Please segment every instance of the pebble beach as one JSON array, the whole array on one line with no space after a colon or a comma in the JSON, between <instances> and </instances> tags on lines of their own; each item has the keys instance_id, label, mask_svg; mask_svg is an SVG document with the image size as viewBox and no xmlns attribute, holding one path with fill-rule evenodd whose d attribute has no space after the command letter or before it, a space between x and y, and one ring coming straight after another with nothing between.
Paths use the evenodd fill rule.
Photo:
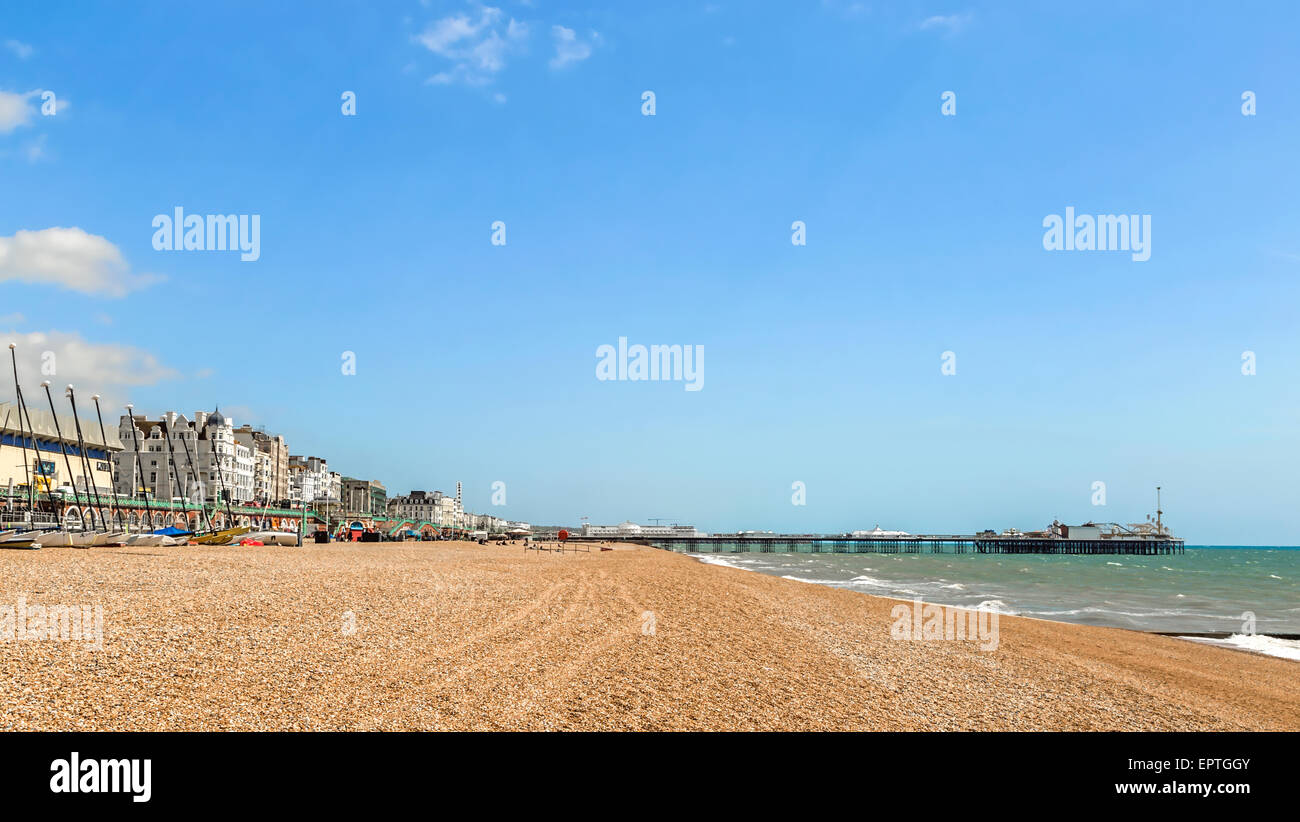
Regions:
<instances>
[{"instance_id":1,"label":"pebble beach","mask_svg":"<svg viewBox=\"0 0 1300 822\"><path fill-rule=\"evenodd\" d=\"M61 548L0 552L0 606L100 606L103 642L0 637L0 730L662 730L1300 730L1300 663L1132 631L1003 616L996 650L968 641L900 641L891 636L893 600L714 565L652 548L622 545L611 551L525 552L521 546L415 542L294 547Z\"/></svg>"}]
</instances>

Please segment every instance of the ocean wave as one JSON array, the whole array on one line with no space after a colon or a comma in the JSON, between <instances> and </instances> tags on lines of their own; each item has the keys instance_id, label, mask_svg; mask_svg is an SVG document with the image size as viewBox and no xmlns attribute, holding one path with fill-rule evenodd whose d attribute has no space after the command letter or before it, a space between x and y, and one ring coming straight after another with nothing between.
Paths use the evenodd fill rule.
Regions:
<instances>
[{"instance_id":1,"label":"ocean wave","mask_svg":"<svg viewBox=\"0 0 1300 822\"><path fill-rule=\"evenodd\" d=\"M1180 638L1223 647L1237 648L1271 656L1300 661L1300 640L1291 640L1260 634L1250 635L1234 634L1226 638L1180 637Z\"/></svg>"},{"instance_id":2,"label":"ocean wave","mask_svg":"<svg viewBox=\"0 0 1300 822\"><path fill-rule=\"evenodd\" d=\"M1006 615L1017 615L1018 612L1012 609L1003 601L999 599L981 601L974 609L977 610L986 610L995 612Z\"/></svg>"},{"instance_id":3,"label":"ocean wave","mask_svg":"<svg viewBox=\"0 0 1300 822\"><path fill-rule=\"evenodd\" d=\"M850 583L859 585L879 587L891 588L896 584L893 582L879 579L864 575L859 575L849 580Z\"/></svg>"},{"instance_id":4,"label":"ocean wave","mask_svg":"<svg viewBox=\"0 0 1300 822\"><path fill-rule=\"evenodd\" d=\"M830 585L842 585L847 583L843 580L813 579L803 578L792 575L784 575L780 578L788 580L811 584Z\"/></svg>"},{"instance_id":5,"label":"ocean wave","mask_svg":"<svg viewBox=\"0 0 1300 822\"><path fill-rule=\"evenodd\" d=\"M1107 614L1140 618L1180 616L1207 616L1198 612L1179 609L1160 609L1142 612L1128 611L1112 608L1106 608L1094 606L1085 606L1078 608L1059 610L1025 610L1025 614L1049 616L1060 616L1088 614ZM1228 619L1230 617L1211 617L1216 618Z\"/></svg>"},{"instance_id":6,"label":"ocean wave","mask_svg":"<svg viewBox=\"0 0 1300 822\"><path fill-rule=\"evenodd\" d=\"M740 569L741 566L725 558L716 555L700 554L691 554L692 557L705 564L716 565L720 566Z\"/></svg>"}]
</instances>

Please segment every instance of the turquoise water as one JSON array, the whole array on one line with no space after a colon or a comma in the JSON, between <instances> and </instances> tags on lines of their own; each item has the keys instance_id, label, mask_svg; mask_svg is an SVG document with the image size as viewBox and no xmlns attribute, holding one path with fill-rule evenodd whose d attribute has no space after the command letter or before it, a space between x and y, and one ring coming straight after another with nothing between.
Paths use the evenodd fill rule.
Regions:
<instances>
[{"instance_id":1,"label":"turquoise water","mask_svg":"<svg viewBox=\"0 0 1300 822\"><path fill-rule=\"evenodd\" d=\"M1300 547L1190 547L1180 556L1071 556L948 554L692 554L702 561L878 595L967 607L987 607L1005 613L1069 622L1153 631L1247 633L1245 612L1254 613L1256 634L1300 634Z\"/></svg>"}]
</instances>

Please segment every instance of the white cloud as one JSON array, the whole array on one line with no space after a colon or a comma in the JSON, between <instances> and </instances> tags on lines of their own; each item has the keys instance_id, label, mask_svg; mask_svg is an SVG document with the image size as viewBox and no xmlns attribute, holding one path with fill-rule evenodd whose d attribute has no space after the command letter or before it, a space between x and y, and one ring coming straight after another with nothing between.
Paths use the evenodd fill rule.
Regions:
<instances>
[{"instance_id":1,"label":"white cloud","mask_svg":"<svg viewBox=\"0 0 1300 822\"><path fill-rule=\"evenodd\" d=\"M574 30L558 25L554 25L551 30L556 49L556 56L550 60L550 65L554 70L586 59L592 54L592 43L584 41L578 38ZM599 41L599 35L592 31L591 41Z\"/></svg>"},{"instance_id":2,"label":"white cloud","mask_svg":"<svg viewBox=\"0 0 1300 822\"><path fill-rule=\"evenodd\" d=\"M1 316L0 317L0 325L7 326L15 326L25 322L25 316L20 313L13 313Z\"/></svg>"},{"instance_id":3,"label":"white cloud","mask_svg":"<svg viewBox=\"0 0 1300 822\"><path fill-rule=\"evenodd\" d=\"M13 39L9 39L4 42L4 46L21 60L26 60L35 52L33 47Z\"/></svg>"},{"instance_id":4,"label":"white cloud","mask_svg":"<svg viewBox=\"0 0 1300 822\"><path fill-rule=\"evenodd\" d=\"M104 395L102 403L107 427L121 412L119 399L127 394L130 387L152 385L178 376L178 372L162 364L153 353L130 345L90 342L76 333L53 330L48 332L10 333L1 342L15 344L20 378L23 382L25 398L32 409L48 410L44 392L39 387L40 380L49 379L59 414L68 413L62 388L70 383L78 386L78 398L86 403L91 415L95 412L89 396L96 393ZM79 411L86 412L79 401Z\"/></svg>"},{"instance_id":5,"label":"white cloud","mask_svg":"<svg viewBox=\"0 0 1300 822\"><path fill-rule=\"evenodd\" d=\"M973 13L968 12L963 14L935 15L927 18L918 25L921 30L942 30L949 34L957 33L966 27L973 19Z\"/></svg>"},{"instance_id":6,"label":"white cloud","mask_svg":"<svg viewBox=\"0 0 1300 822\"><path fill-rule=\"evenodd\" d=\"M11 280L21 282L53 285L87 294L101 294L118 297L161 280L157 275L133 274L118 248L103 237L90 234L79 228L54 227L35 231L21 230L9 237L0 237L0 282Z\"/></svg>"},{"instance_id":7,"label":"white cloud","mask_svg":"<svg viewBox=\"0 0 1300 822\"><path fill-rule=\"evenodd\" d=\"M452 14L432 23L414 39L431 52L453 62L451 68L434 74L427 82L436 85L447 85L459 82L469 85L484 85L491 82L506 66L508 56L522 50L529 35L528 24L511 18L507 21L499 8L480 6L476 16L465 13Z\"/></svg>"},{"instance_id":8,"label":"white cloud","mask_svg":"<svg viewBox=\"0 0 1300 822\"><path fill-rule=\"evenodd\" d=\"M37 99L44 91L40 89L22 93L0 91L0 134L7 134L22 126L29 126L37 116ZM56 97L55 113L63 113L69 106L68 100Z\"/></svg>"},{"instance_id":9,"label":"white cloud","mask_svg":"<svg viewBox=\"0 0 1300 822\"><path fill-rule=\"evenodd\" d=\"M37 92L31 92L20 94L0 91L0 134L7 134L19 127L29 125L36 114L36 109L31 101Z\"/></svg>"}]
</instances>

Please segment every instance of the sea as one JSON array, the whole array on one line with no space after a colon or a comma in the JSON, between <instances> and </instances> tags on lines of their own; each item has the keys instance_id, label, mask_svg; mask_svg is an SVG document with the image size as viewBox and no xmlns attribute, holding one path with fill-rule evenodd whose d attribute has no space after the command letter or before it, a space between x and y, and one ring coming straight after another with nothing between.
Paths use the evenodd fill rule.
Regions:
<instances>
[{"instance_id":1,"label":"sea","mask_svg":"<svg viewBox=\"0 0 1300 822\"><path fill-rule=\"evenodd\" d=\"M700 561L875 595L962 607L991 609L1002 613L1064 622L1183 634L1226 632L1227 637L1196 640L1300 661L1300 591L1300 547L1188 546L1184 554L1155 556L1085 555L709 553L691 554Z\"/></svg>"}]
</instances>

